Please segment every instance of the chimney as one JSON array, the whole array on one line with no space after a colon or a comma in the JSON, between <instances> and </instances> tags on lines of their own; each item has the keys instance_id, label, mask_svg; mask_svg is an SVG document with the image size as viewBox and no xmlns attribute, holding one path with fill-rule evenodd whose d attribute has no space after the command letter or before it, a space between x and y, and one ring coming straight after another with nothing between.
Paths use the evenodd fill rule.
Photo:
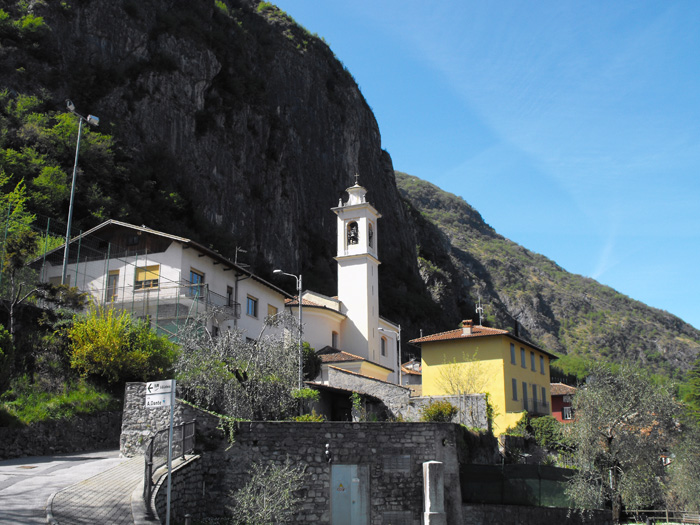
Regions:
<instances>
[{"instance_id":1,"label":"chimney","mask_svg":"<svg viewBox=\"0 0 700 525\"><path fill-rule=\"evenodd\" d=\"M472 324L473 324L472 320L463 320L462 325L463 335L472 335Z\"/></svg>"}]
</instances>

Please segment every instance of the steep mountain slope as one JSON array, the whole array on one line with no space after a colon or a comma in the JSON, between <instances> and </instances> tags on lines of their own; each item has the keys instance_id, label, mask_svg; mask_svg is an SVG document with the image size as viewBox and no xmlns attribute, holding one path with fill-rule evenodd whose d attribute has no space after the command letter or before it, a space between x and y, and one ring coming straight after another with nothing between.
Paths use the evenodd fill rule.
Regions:
<instances>
[{"instance_id":1,"label":"steep mountain slope","mask_svg":"<svg viewBox=\"0 0 700 525\"><path fill-rule=\"evenodd\" d=\"M413 176L397 172L396 179L400 191L420 213L424 222L418 233L421 274L436 300L449 309L462 297L481 297L487 319L498 326L518 326L520 334L550 350L572 356L638 361L653 369L673 374L675 370L687 370L700 349L700 331L667 312L651 308L591 279L569 273L547 258L526 249L499 235L463 200Z\"/></svg>"},{"instance_id":2,"label":"steep mountain slope","mask_svg":"<svg viewBox=\"0 0 700 525\"><path fill-rule=\"evenodd\" d=\"M65 111L65 98L71 98L79 111L100 116L101 128L83 131L74 225L82 230L111 217L191 237L233 258L237 246L249 250L242 260L268 279L274 266L303 275L307 287L332 296L336 293L335 248L336 218L330 210L357 173L371 201L382 214L378 232L382 315L401 323L405 342L419 334L454 328L461 319L472 318L480 295L490 324L511 328L517 319L522 334L548 349L568 354L638 359L667 373L685 369L700 347L700 333L668 313L652 310L590 280L568 274L551 261L501 238L464 201L415 178L394 173L390 155L383 150L376 120L352 77L322 40L308 33L270 3L253 0L149 0L70 0L62 2L0 0L0 172L0 190L7 192L23 179L31 199L32 211L59 220L66 216L78 119Z\"/></svg>"}]
</instances>

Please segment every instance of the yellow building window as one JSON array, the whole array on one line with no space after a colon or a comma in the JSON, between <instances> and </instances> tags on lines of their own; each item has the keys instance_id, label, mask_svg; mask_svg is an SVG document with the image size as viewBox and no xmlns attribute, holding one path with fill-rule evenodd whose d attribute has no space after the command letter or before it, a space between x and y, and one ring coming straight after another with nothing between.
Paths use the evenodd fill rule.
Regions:
<instances>
[{"instance_id":1,"label":"yellow building window","mask_svg":"<svg viewBox=\"0 0 700 525\"><path fill-rule=\"evenodd\" d=\"M152 265L150 266L140 267L136 268L135 275L135 281L134 288L135 290L156 288L159 286L159 281L160 265Z\"/></svg>"},{"instance_id":2,"label":"yellow building window","mask_svg":"<svg viewBox=\"0 0 700 525\"><path fill-rule=\"evenodd\" d=\"M119 270L112 270L114 271L109 271L108 276L107 288L106 301L111 303L117 299L117 295L119 275Z\"/></svg>"},{"instance_id":3,"label":"yellow building window","mask_svg":"<svg viewBox=\"0 0 700 525\"><path fill-rule=\"evenodd\" d=\"M273 316L277 315L278 311L278 308L272 305L268 304L267 313L268 316Z\"/></svg>"}]
</instances>

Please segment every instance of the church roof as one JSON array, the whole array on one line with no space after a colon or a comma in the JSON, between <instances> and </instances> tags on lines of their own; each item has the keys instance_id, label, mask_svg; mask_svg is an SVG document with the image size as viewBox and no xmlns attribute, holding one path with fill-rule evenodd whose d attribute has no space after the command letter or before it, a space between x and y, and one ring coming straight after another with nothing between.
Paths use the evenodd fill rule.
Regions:
<instances>
[{"instance_id":1,"label":"church roof","mask_svg":"<svg viewBox=\"0 0 700 525\"><path fill-rule=\"evenodd\" d=\"M324 306L304 298L302 298L302 307L311 307L328 308ZM285 306L298 306L298 296L294 296L293 298L289 299L285 299Z\"/></svg>"},{"instance_id":2,"label":"church roof","mask_svg":"<svg viewBox=\"0 0 700 525\"><path fill-rule=\"evenodd\" d=\"M367 361L367 359L361 357L350 353L328 347L326 347L317 353L321 359L323 363L345 362L356 361Z\"/></svg>"}]
</instances>

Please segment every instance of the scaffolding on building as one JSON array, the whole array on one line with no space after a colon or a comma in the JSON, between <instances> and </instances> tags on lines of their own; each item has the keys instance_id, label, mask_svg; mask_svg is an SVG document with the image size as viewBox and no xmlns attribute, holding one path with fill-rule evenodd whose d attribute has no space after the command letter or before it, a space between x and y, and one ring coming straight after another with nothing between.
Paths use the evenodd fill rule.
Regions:
<instances>
[{"instance_id":1,"label":"scaffolding on building","mask_svg":"<svg viewBox=\"0 0 700 525\"><path fill-rule=\"evenodd\" d=\"M232 296L226 296L210 291L208 283L197 283L184 279L171 280L159 272L148 273L147 267L150 255L147 250L132 249L115 250L109 241L95 234L84 236L82 231L73 231L71 237L66 278L66 284L89 296L89 304L96 307L126 311L134 318L148 322L157 333L175 341L179 329L190 320L204 316L215 319L215 325L228 320L240 318L240 304L234 301ZM37 217L31 227L37 234L40 254L28 263L36 273L34 280L54 284L61 284L62 275L56 277L54 269L63 265L65 223L47 218ZM145 272L143 280L128 282L124 277L118 285L110 279L110 268L124 268L131 267L133 271ZM3 226L0 262L4 261L8 234L12 226L11 221L6 219ZM2 287L3 269L0 265L0 287ZM6 217L11 217L9 208Z\"/></svg>"}]
</instances>

